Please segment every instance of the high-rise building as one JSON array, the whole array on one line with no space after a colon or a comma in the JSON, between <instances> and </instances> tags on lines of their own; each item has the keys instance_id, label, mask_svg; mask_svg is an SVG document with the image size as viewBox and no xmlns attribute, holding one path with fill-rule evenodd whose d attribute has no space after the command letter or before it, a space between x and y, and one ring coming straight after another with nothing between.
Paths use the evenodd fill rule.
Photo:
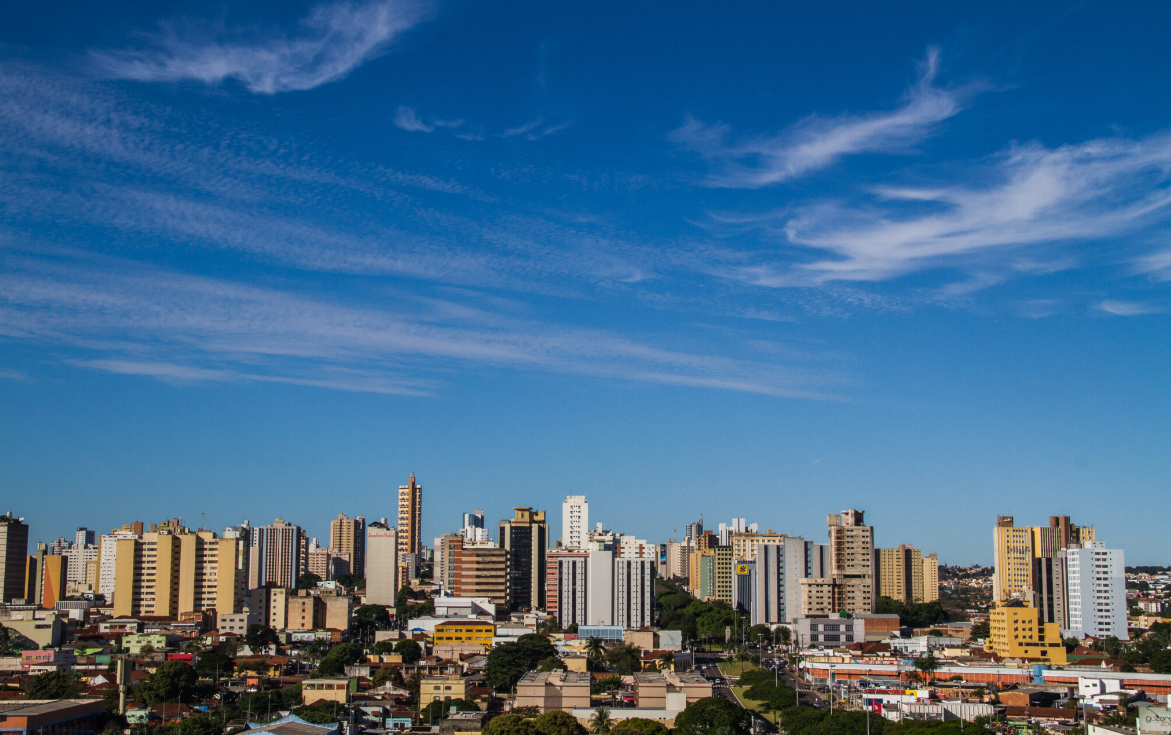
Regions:
<instances>
[{"instance_id":1,"label":"high-rise building","mask_svg":"<svg viewBox=\"0 0 1171 735\"><path fill-rule=\"evenodd\" d=\"M300 527L277 517L272 525L255 528L253 544L258 551L256 558L256 584L252 587L273 586L287 588L294 588L307 563L307 540L303 531Z\"/></svg>"},{"instance_id":2,"label":"high-rise building","mask_svg":"<svg viewBox=\"0 0 1171 735\"><path fill-rule=\"evenodd\" d=\"M621 558L611 549L594 549L587 551L569 549L551 552L551 577L556 576L555 586L557 619L561 628L572 624L585 625L615 625L630 630L652 625L654 610L654 582L657 563L653 558Z\"/></svg>"},{"instance_id":3,"label":"high-rise building","mask_svg":"<svg viewBox=\"0 0 1171 735\"><path fill-rule=\"evenodd\" d=\"M53 609L58 601L63 601L66 597L68 568L68 558L63 555L48 554L42 558L40 566L40 593L38 601L42 609Z\"/></svg>"},{"instance_id":4,"label":"high-rise building","mask_svg":"<svg viewBox=\"0 0 1171 735\"><path fill-rule=\"evenodd\" d=\"M939 601L939 585L938 558L936 553L931 553L923 556L922 560L923 564L923 597L922 602L927 603Z\"/></svg>"},{"instance_id":5,"label":"high-rise building","mask_svg":"<svg viewBox=\"0 0 1171 735\"><path fill-rule=\"evenodd\" d=\"M1068 584L1068 604L1069 634L1078 638L1089 636L1101 638L1114 636L1121 640L1129 640L1128 634L1124 552L1120 549L1106 549L1104 543L1091 541L1066 550L1066 573Z\"/></svg>"},{"instance_id":6,"label":"high-rise building","mask_svg":"<svg viewBox=\"0 0 1171 735\"><path fill-rule=\"evenodd\" d=\"M240 612L243 605L237 567L237 544L235 540L218 538L214 532L202 530L194 533L184 532L145 532L138 538L126 536L117 539L116 565L113 598L114 615L119 616L153 615L176 618L182 613L212 611L219 615Z\"/></svg>"},{"instance_id":7,"label":"high-rise building","mask_svg":"<svg viewBox=\"0 0 1171 735\"><path fill-rule=\"evenodd\" d=\"M416 481L413 472L409 478L408 483L399 487L398 523L398 549L400 566L407 566L403 563L409 558L417 563L418 557L422 550L421 519L421 509L422 487ZM400 582L403 575L400 571Z\"/></svg>"},{"instance_id":8,"label":"high-rise building","mask_svg":"<svg viewBox=\"0 0 1171 735\"><path fill-rule=\"evenodd\" d=\"M384 517L380 521L369 523L366 528L366 600L368 604L395 606L399 580L399 566L398 554L401 547L396 529L388 525Z\"/></svg>"},{"instance_id":9,"label":"high-rise building","mask_svg":"<svg viewBox=\"0 0 1171 735\"><path fill-rule=\"evenodd\" d=\"M453 548L452 568L453 582L452 596L466 598L489 598L499 611L506 611L510 609L510 584L509 565L511 556L509 551L494 544L473 544L465 542Z\"/></svg>"},{"instance_id":10,"label":"high-rise building","mask_svg":"<svg viewBox=\"0 0 1171 735\"><path fill-rule=\"evenodd\" d=\"M28 535L29 527L23 522L23 518L15 517L10 511L4 515L0 515L0 603L6 604L15 599L22 599L26 597L26 569L28 562Z\"/></svg>"},{"instance_id":11,"label":"high-rise building","mask_svg":"<svg viewBox=\"0 0 1171 735\"><path fill-rule=\"evenodd\" d=\"M96 532L83 527L77 527L75 534L74 545L82 547L96 546Z\"/></svg>"},{"instance_id":12,"label":"high-rise building","mask_svg":"<svg viewBox=\"0 0 1171 735\"><path fill-rule=\"evenodd\" d=\"M685 539L697 539L704 534L703 523L702 517L697 521L686 525L685 530Z\"/></svg>"},{"instance_id":13,"label":"high-rise building","mask_svg":"<svg viewBox=\"0 0 1171 735\"><path fill-rule=\"evenodd\" d=\"M584 495L569 495L563 502L562 511L562 535L561 540L564 547L574 549L585 549L587 545L589 525L589 512L588 501Z\"/></svg>"},{"instance_id":14,"label":"high-rise building","mask_svg":"<svg viewBox=\"0 0 1171 735\"><path fill-rule=\"evenodd\" d=\"M53 541L49 542L47 551L49 555L59 556L62 555L72 547L73 542L63 537L59 537Z\"/></svg>"},{"instance_id":15,"label":"high-rise building","mask_svg":"<svg viewBox=\"0 0 1171 735\"><path fill-rule=\"evenodd\" d=\"M85 545L75 543L61 555L67 560L67 581L73 583L84 586L86 584L88 564L91 561L100 561L100 550L95 544Z\"/></svg>"},{"instance_id":16,"label":"high-rise building","mask_svg":"<svg viewBox=\"0 0 1171 735\"><path fill-rule=\"evenodd\" d=\"M906 603L916 603L925 601L924 565L922 551L909 546L901 545L897 548L875 549L875 578L876 584L875 597L886 597Z\"/></svg>"},{"instance_id":17,"label":"high-rise building","mask_svg":"<svg viewBox=\"0 0 1171 735\"><path fill-rule=\"evenodd\" d=\"M731 541L733 534L757 534L758 527L756 523L748 524L745 518L733 518L731 524L720 523L718 526L717 536L719 540L719 545L724 546L732 546Z\"/></svg>"},{"instance_id":18,"label":"high-rise building","mask_svg":"<svg viewBox=\"0 0 1171 735\"><path fill-rule=\"evenodd\" d=\"M344 514L339 514L337 518L331 522L330 549L335 555L348 555L350 569L350 573L360 578L365 575L365 561L366 523L365 518L361 516L351 519Z\"/></svg>"},{"instance_id":19,"label":"high-rise building","mask_svg":"<svg viewBox=\"0 0 1171 735\"><path fill-rule=\"evenodd\" d=\"M815 571L812 550L821 546L797 537L786 537L779 543L774 543L774 539L758 542L753 550L752 560L737 560L738 566L747 562L750 566L745 570L751 574L752 607L746 609L750 614L752 624L766 624L791 623L803 616L801 579L812 576ZM738 577L745 572L738 571Z\"/></svg>"},{"instance_id":20,"label":"high-rise building","mask_svg":"<svg viewBox=\"0 0 1171 735\"><path fill-rule=\"evenodd\" d=\"M548 545L548 531L544 511L536 511L529 507L514 507L514 518L500 521L499 534L500 547L507 551L509 567L509 602L511 610L543 609L545 605L546 554Z\"/></svg>"},{"instance_id":21,"label":"high-rise building","mask_svg":"<svg viewBox=\"0 0 1171 735\"><path fill-rule=\"evenodd\" d=\"M232 540L235 548L237 584L239 588L239 595L242 600L247 600L251 581L253 577L251 570L253 539L253 530L248 520L244 520L240 525L227 527L221 538Z\"/></svg>"},{"instance_id":22,"label":"high-rise building","mask_svg":"<svg viewBox=\"0 0 1171 735\"><path fill-rule=\"evenodd\" d=\"M1078 545L1084 545L1094 540L1094 529L1090 527L1080 527L1071 523L1068 516L1050 516L1048 526L1015 526L1013 516L999 516L994 529L994 556L995 572L993 588L993 600L1006 600L1014 598L1027 599L1035 593L1033 573L1035 558L1054 558L1062 555L1062 550Z\"/></svg>"},{"instance_id":23,"label":"high-rise building","mask_svg":"<svg viewBox=\"0 0 1171 735\"><path fill-rule=\"evenodd\" d=\"M864 525L864 511L849 509L839 514L828 514L830 575L840 589L840 605L839 609L856 614L873 612L874 606L873 583L874 548L872 527Z\"/></svg>"}]
</instances>

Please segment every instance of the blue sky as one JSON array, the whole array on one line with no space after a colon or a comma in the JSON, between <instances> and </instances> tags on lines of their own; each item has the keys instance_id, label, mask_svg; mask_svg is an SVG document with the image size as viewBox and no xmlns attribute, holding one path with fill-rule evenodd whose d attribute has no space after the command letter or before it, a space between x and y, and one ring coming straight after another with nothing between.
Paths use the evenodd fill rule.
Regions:
<instances>
[{"instance_id":1,"label":"blue sky","mask_svg":"<svg viewBox=\"0 0 1171 735\"><path fill-rule=\"evenodd\" d=\"M564 494L587 494L593 520L658 541L702 514L710 526L737 515L785 532L824 539L824 514L863 507L881 545L912 543L950 563L991 563L991 526L999 513L1033 524L1066 513L1141 564L1171 562L1158 524L1171 482L1171 100L1165 5L815 4L352 2L82 4L47 1L6 6L0 29L0 436L0 495L46 541L83 524L97 529L179 515L211 527L283 516L324 537L335 514L393 515L397 485L413 470L425 487L425 537L452 530L463 511L481 507L495 520L518 504L547 508L556 517Z\"/></svg>"}]
</instances>

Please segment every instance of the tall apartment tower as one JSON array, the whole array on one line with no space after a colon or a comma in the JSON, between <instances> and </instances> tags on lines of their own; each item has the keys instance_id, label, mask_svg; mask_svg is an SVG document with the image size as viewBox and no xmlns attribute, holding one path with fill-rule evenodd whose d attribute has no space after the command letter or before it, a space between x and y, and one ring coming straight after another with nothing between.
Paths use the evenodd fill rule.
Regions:
<instances>
[{"instance_id":1,"label":"tall apartment tower","mask_svg":"<svg viewBox=\"0 0 1171 735\"><path fill-rule=\"evenodd\" d=\"M29 527L23 522L23 518L16 518L10 510L7 514L0 516L0 603L9 604L12 600L26 598L26 569L28 562L28 537Z\"/></svg>"},{"instance_id":2,"label":"tall apartment tower","mask_svg":"<svg viewBox=\"0 0 1171 735\"><path fill-rule=\"evenodd\" d=\"M464 542L453 546L452 564L453 592L454 597L487 598L496 606L498 614L510 610L510 598L509 551L492 544L475 544Z\"/></svg>"},{"instance_id":3,"label":"tall apartment tower","mask_svg":"<svg viewBox=\"0 0 1171 735\"><path fill-rule=\"evenodd\" d=\"M1068 585L1068 630L1075 637L1095 636L1100 638L1114 636L1121 640L1129 640L1128 632L1124 552L1120 549L1106 549L1104 543L1091 541L1067 550L1065 554Z\"/></svg>"},{"instance_id":4,"label":"tall apartment tower","mask_svg":"<svg viewBox=\"0 0 1171 735\"><path fill-rule=\"evenodd\" d=\"M82 527L76 528L74 546L86 547L96 545L96 536L95 531Z\"/></svg>"},{"instance_id":5,"label":"tall apartment tower","mask_svg":"<svg viewBox=\"0 0 1171 735\"><path fill-rule=\"evenodd\" d=\"M366 525L366 558L365 562L366 588L366 600L368 604L395 606L399 579L399 563L398 556L400 545L396 529L388 525L385 518Z\"/></svg>"},{"instance_id":6,"label":"tall apartment tower","mask_svg":"<svg viewBox=\"0 0 1171 735\"><path fill-rule=\"evenodd\" d=\"M749 584L751 604L747 606L753 624L791 623L802 616L802 594L801 579L812 576L813 568L811 556L807 551L807 542L801 537L784 537L778 542L772 539L755 544L751 558L737 561L737 576L752 575ZM742 572L740 566L747 566ZM736 598L742 598L742 591Z\"/></svg>"},{"instance_id":7,"label":"tall apartment tower","mask_svg":"<svg viewBox=\"0 0 1171 735\"><path fill-rule=\"evenodd\" d=\"M876 583L875 598L882 596L906 603L925 602L924 562L922 552L918 549L904 545L895 548L875 550L875 579Z\"/></svg>"},{"instance_id":8,"label":"tall apartment tower","mask_svg":"<svg viewBox=\"0 0 1171 735\"><path fill-rule=\"evenodd\" d=\"M104 534L99 537L99 572L97 592L105 597L106 603L113 604L114 587L117 564L116 557L118 539L140 539L144 529L143 523L135 521L112 530L110 534Z\"/></svg>"},{"instance_id":9,"label":"tall apartment tower","mask_svg":"<svg viewBox=\"0 0 1171 735\"><path fill-rule=\"evenodd\" d=\"M351 519L344 514L339 514L337 518L331 522L330 531L330 551L337 555L348 554L350 565L351 574L361 578L365 576L366 519L362 516Z\"/></svg>"},{"instance_id":10,"label":"tall apartment tower","mask_svg":"<svg viewBox=\"0 0 1171 735\"><path fill-rule=\"evenodd\" d=\"M413 574L415 565L422 550L421 533L421 507L422 487L416 481L413 472L409 478L408 483L399 487L398 523L398 547L400 571L399 581L405 584Z\"/></svg>"},{"instance_id":11,"label":"tall apartment tower","mask_svg":"<svg viewBox=\"0 0 1171 735\"><path fill-rule=\"evenodd\" d=\"M939 583L938 558L936 553L931 553L923 556L923 597L922 601L926 603L935 602L939 600Z\"/></svg>"},{"instance_id":12,"label":"tall apartment tower","mask_svg":"<svg viewBox=\"0 0 1171 735\"><path fill-rule=\"evenodd\" d=\"M548 531L545 511L536 511L529 507L514 507L514 518L501 521L499 528L499 545L508 553L509 569L509 602L512 612L527 609L543 609L545 605L546 554L548 545Z\"/></svg>"},{"instance_id":13,"label":"tall apartment tower","mask_svg":"<svg viewBox=\"0 0 1171 735\"><path fill-rule=\"evenodd\" d=\"M589 522L589 512L588 501L584 495L570 495L563 501L562 510L562 535L561 542L564 547L574 549L587 549Z\"/></svg>"},{"instance_id":14,"label":"tall apartment tower","mask_svg":"<svg viewBox=\"0 0 1171 735\"><path fill-rule=\"evenodd\" d=\"M255 528L254 545L259 551L256 560L256 588L268 585L286 588L296 587L298 577L302 574L307 562L307 542L303 530L298 526L277 518L272 525Z\"/></svg>"},{"instance_id":15,"label":"tall apartment tower","mask_svg":"<svg viewBox=\"0 0 1171 735\"><path fill-rule=\"evenodd\" d=\"M476 509L475 511L463 514L463 523L460 534L464 540L473 543L486 543L490 540L485 524L485 512L481 509Z\"/></svg>"},{"instance_id":16,"label":"tall apartment tower","mask_svg":"<svg viewBox=\"0 0 1171 735\"><path fill-rule=\"evenodd\" d=\"M1016 598L1034 604L1040 611L1042 622L1064 624L1065 610L1060 602L1064 571L1065 550L1094 542L1094 528L1072 525L1068 516L1050 516L1048 526L1015 526L1013 516L998 516L994 530L994 557L995 569L993 589L994 600L1005 601Z\"/></svg>"},{"instance_id":17,"label":"tall apartment tower","mask_svg":"<svg viewBox=\"0 0 1171 735\"><path fill-rule=\"evenodd\" d=\"M218 615L240 612L243 604L237 569L237 540L217 538L211 531L175 532L144 532L141 537L118 537L113 602L115 616L155 615L176 618L180 613L213 611Z\"/></svg>"},{"instance_id":18,"label":"tall apartment tower","mask_svg":"<svg viewBox=\"0 0 1171 735\"><path fill-rule=\"evenodd\" d=\"M840 588L840 609L857 614L871 614L874 608L873 581L874 551L873 528L864 524L864 511L850 509L838 514L828 514L830 575Z\"/></svg>"}]
</instances>

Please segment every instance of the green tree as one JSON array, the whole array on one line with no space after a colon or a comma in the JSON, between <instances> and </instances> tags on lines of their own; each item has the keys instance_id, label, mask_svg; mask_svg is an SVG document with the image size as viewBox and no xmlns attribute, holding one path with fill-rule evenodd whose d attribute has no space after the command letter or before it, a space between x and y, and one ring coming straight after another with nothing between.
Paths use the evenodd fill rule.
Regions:
<instances>
[{"instance_id":1,"label":"green tree","mask_svg":"<svg viewBox=\"0 0 1171 735\"><path fill-rule=\"evenodd\" d=\"M560 710L552 710L537 717L532 724L536 731L542 735L587 735L586 729L580 725L572 715Z\"/></svg>"},{"instance_id":2,"label":"green tree","mask_svg":"<svg viewBox=\"0 0 1171 735\"><path fill-rule=\"evenodd\" d=\"M364 605L355 611L351 622L351 626L355 632L364 635L372 635L374 630L389 628L390 618L387 608L377 605Z\"/></svg>"},{"instance_id":3,"label":"green tree","mask_svg":"<svg viewBox=\"0 0 1171 735\"><path fill-rule=\"evenodd\" d=\"M587 639L584 649L588 657L598 661L602 660L605 653L605 646L601 639L597 637L591 637Z\"/></svg>"},{"instance_id":4,"label":"green tree","mask_svg":"<svg viewBox=\"0 0 1171 735\"><path fill-rule=\"evenodd\" d=\"M616 691L622 687L622 680L621 676L615 675L600 677L591 681L591 695L601 695Z\"/></svg>"},{"instance_id":5,"label":"green tree","mask_svg":"<svg viewBox=\"0 0 1171 735\"><path fill-rule=\"evenodd\" d=\"M378 655L383 655L390 654L394 652L397 641L389 640L375 642L371 649L371 653Z\"/></svg>"},{"instance_id":6,"label":"green tree","mask_svg":"<svg viewBox=\"0 0 1171 735\"><path fill-rule=\"evenodd\" d=\"M269 626L262 624L252 624L247 629L245 635L245 641L251 651L255 653L262 649L266 646L278 643L278 637L275 631Z\"/></svg>"},{"instance_id":7,"label":"green tree","mask_svg":"<svg viewBox=\"0 0 1171 735\"><path fill-rule=\"evenodd\" d=\"M595 735L606 735L610 732L611 722L609 711L604 707L598 707L590 721L589 732Z\"/></svg>"},{"instance_id":8,"label":"green tree","mask_svg":"<svg viewBox=\"0 0 1171 735\"><path fill-rule=\"evenodd\" d=\"M80 678L73 674L68 672L45 672L32 677L27 687L26 692L28 699L59 699L78 698L80 690Z\"/></svg>"},{"instance_id":9,"label":"green tree","mask_svg":"<svg viewBox=\"0 0 1171 735\"><path fill-rule=\"evenodd\" d=\"M548 640L541 635L529 634L520 637L518 641L503 644L495 647L489 652L484 672L485 681L492 687L503 690L512 689L522 676L535 668L541 660L556 655L556 650Z\"/></svg>"},{"instance_id":10,"label":"green tree","mask_svg":"<svg viewBox=\"0 0 1171 735\"><path fill-rule=\"evenodd\" d=\"M746 710L721 697L708 697L689 704L683 712L679 714L675 721L674 735L751 735L751 714Z\"/></svg>"},{"instance_id":11,"label":"green tree","mask_svg":"<svg viewBox=\"0 0 1171 735\"><path fill-rule=\"evenodd\" d=\"M619 721L621 722L611 730L611 735L615 735L621 731L628 731L642 735L668 735L669 731L664 725L656 721L644 718L630 718Z\"/></svg>"},{"instance_id":12,"label":"green tree","mask_svg":"<svg viewBox=\"0 0 1171 735\"><path fill-rule=\"evenodd\" d=\"M567 667L561 659L555 656L545 658L538 662L536 670L540 672L549 672L555 670L565 670Z\"/></svg>"},{"instance_id":13,"label":"green tree","mask_svg":"<svg viewBox=\"0 0 1171 735\"><path fill-rule=\"evenodd\" d=\"M532 722L520 715L514 714L506 714L492 718L485 727L482 735L538 735Z\"/></svg>"},{"instance_id":14,"label":"green tree","mask_svg":"<svg viewBox=\"0 0 1171 735\"><path fill-rule=\"evenodd\" d=\"M1171 673L1171 650L1160 650L1150 657L1150 662L1151 669L1154 673L1163 674Z\"/></svg>"},{"instance_id":15,"label":"green tree","mask_svg":"<svg viewBox=\"0 0 1171 735\"><path fill-rule=\"evenodd\" d=\"M306 572L298 577L296 588L300 590L308 590L315 589L318 583L322 581L320 577L316 574L311 572Z\"/></svg>"},{"instance_id":16,"label":"green tree","mask_svg":"<svg viewBox=\"0 0 1171 735\"><path fill-rule=\"evenodd\" d=\"M605 658L610 667L617 673L621 675L629 675L641 670L641 649L637 646L625 643L615 643L606 650Z\"/></svg>"},{"instance_id":17,"label":"green tree","mask_svg":"<svg viewBox=\"0 0 1171 735\"><path fill-rule=\"evenodd\" d=\"M334 676L343 674L346 666L355 664L364 659L363 649L358 645L351 643L344 643L331 648L320 661L316 671L323 676Z\"/></svg>"},{"instance_id":18,"label":"green tree","mask_svg":"<svg viewBox=\"0 0 1171 735\"><path fill-rule=\"evenodd\" d=\"M215 681L217 677L229 677L233 674L235 667L235 661L225 654L214 651L210 651L199 655L194 667L199 677Z\"/></svg>"},{"instance_id":19,"label":"green tree","mask_svg":"<svg viewBox=\"0 0 1171 735\"><path fill-rule=\"evenodd\" d=\"M142 699L146 704L151 705L170 700L177 700L181 692L189 693L192 702L196 697L198 676L194 668L182 661L167 661L160 665L148 679L140 685L136 691L137 697Z\"/></svg>"},{"instance_id":20,"label":"green tree","mask_svg":"<svg viewBox=\"0 0 1171 735\"><path fill-rule=\"evenodd\" d=\"M926 680L930 682L933 677L933 673L940 667L940 661L930 654L924 656L919 656L914 662L915 668L924 675Z\"/></svg>"},{"instance_id":21,"label":"green tree","mask_svg":"<svg viewBox=\"0 0 1171 735\"><path fill-rule=\"evenodd\" d=\"M395 652L402 656L403 662L409 664L415 663L422 657L423 651L420 645L414 639L405 639L397 642L395 646Z\"/></svg>"},{"instance_id":22,"label":"green tree","mask_svg":"<svg viewBox=\"0 0 1171 735\"><path fill-rule=\"evenodd\" d=\"M987 639L990 635L990 626L989 621L986 620L973 624L970 633L970 640Z\"/></svg>"},{"instance_id":23,"label":"green tree","mask_svg":"<svg viewBox=\"0 0 1171 735\"><path fill-rule=\"evenodd\" d=\"M479 707L473 702L458 698L449 700L434 700L421 710L420 715L422 722L427 723L437 722L445 717L449 712L451 707L455 707L457 712L470 712L479 711Z\"/></svg>"}]
</instances>

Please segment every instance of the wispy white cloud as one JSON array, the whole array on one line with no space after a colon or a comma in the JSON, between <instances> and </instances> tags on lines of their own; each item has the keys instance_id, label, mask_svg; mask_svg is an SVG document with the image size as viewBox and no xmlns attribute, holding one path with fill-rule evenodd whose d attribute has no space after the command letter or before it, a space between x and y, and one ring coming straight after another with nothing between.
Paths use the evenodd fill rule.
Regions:
<instances>
[{"instance_id":1,"label":"wispy white cloud","mask_svg":"<svg viewBox=\"0 0 1171 735\"><path fill-rule=\"evenodd\" d=\"M1171 190L1166 186L1171 172L1171 134L1162 133L1139 140L1103 139L1051 149L1035 143L1015 146L985 163L960 171L961 183L949 182L933 187L894 187L877 190L869 201L828 200L758 217L759 226L783 235L784 243L823 256L810 258L789 250L787 258L763 258L751 263L730 263L719 269L721 275L766 286L810 285L832 281L878 281L926 269L957 268L971 275L952 288L966 292L1002 281L1011 274L1053 272L1078 264L1068 252L1025 251L1030 246L1093 241L1121 236L1171 218ZM1146 260L1145 271L1158 274L1161 262L1157 253ZM752 227L752 217L742 215L735 224L739 227Z\"/></svg>"},{"instance_id":2,"label":"wispy white cloud","mask_svg":"<svg viewBox=\"0 0 1171 735\"><path fill-rule=\"evenodd\" d=\"M515 127L506 129L502 131L501 136L506 138L529 133L539 127L543 122L543 118L539 118Z\"/></svg>"},{"instance_id":3,"label":"wispy white cloud","mask_svg":"<svg viewBox=\"0 0 1171 735\"><path fill-rule=\"evenodd\" d=\"M431 132L435 129L435 125L429 125L425 123L419 118L416 109L407 106L401 105L398 106L394 120L394 124L401 129L412 132Z\"/></svg>"},{"instance_id":4,"label":"wispy white cloud","mask_svg":"<svg viewBox=\"0 0 1171 735\"><path fill-rule=\"evenodd\" d=\"M893 111L833 117L812 116L774 135L744 138L731 143L732 128L725 124L710 124L691 118L669 135L675 142L697 153L717 167L707 179L708 185L717 187L758 188L790 180L827 167L847 155L863 153L902 153L937 131L939 124L958 113L979 87L972 85L951 89L936 87L935 82L939 69L939 49L930 48L922 65L920 78L906 93L903 103Z\"/></svg>"},{"instance_id":5,"label":"wispy white cloud","mask_svg":"<svg viewBox=\"0 0 1171 735\"><path fill-rule=\"evenodd\" d=\"M1137 272L1148 275L1151 280L1158 282L1171 281L1171 248L1156 251L1136 259L1134 265Z\"/></svg>"},{"instance_id":6,"label":"wispy white cloud","mask_svg":"<svg viewBox=\"0 0 1171 735\"><path fill-rule=\"evenodd\" d=\"M354 390L415 394L431 392L443 372L460 365L536 370L654 384L717 388L773 395L817 397L840 378L818 369L661 347L603 330L572 327L401 292L387 295L388 308L353 305L210 278L192 276L101 258L70 258L59 253L52 259L14 253L0 258L0 336L70 348L89 354L69 359L75 364L94 369L178 381L271 381Z\"/></svg>"},{"instance_id":7,"label":"wispy white cloud","mask_svg":"<svg viewBox=\"0 0 1171 735\"><path fill-rule=\"evenodd\" d=\"M1108 299L1102 301L1098 304L1098 308L1107 313L1117 316L1136 316L1163 313L1165 309L1156 304Z\"/></svg>"},{"instance_id":8,"label":"wispy white cloud","mask_svg":"<svg viewBox=\"0 0 1171 735\"><path fill-rule=\"evenodd\" d=\"M17 370L5 368L0 368L0 380L8 380L20 382L27 382L30 380L29 376L22 372Z\"/></svg>"},{"instance_id":9,"label":"wispy white cloud","mask_svg":"<svg viewBox=\"0 0 1171 735\"><path fill-rule=\"evenodd\" d=\"M157 33L146 34L146 48L114 51L94 51L91 58L102 72L113 77L149 82L191 80L214 84L230 79L238 80L250 92L266 94L310 89L343 78L356 67L384 53L395 39L431 15L430 5L416 0L379 0L364 3L338 2L317 5L292 34L273 29L264 32L217 28L195 23L164 22Z\"/></svg>"}]
</instances>

